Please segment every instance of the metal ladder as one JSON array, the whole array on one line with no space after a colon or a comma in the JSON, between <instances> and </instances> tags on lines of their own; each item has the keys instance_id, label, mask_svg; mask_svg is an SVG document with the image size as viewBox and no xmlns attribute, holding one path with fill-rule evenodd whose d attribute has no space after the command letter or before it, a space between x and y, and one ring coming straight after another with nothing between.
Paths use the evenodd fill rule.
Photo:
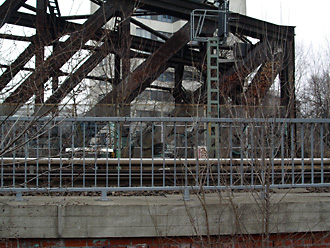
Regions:
<instances>
[{"instance_id":1,"label":"metal ladder","mask_svg":"<svg viewBox=\"0 0 330 248\"><path fill-rule=\"evenodd\" d=\"M59 7L58 2L58 0L49 0L48 2L49 10L51 14L57 16L55 17L59 17L61 16Z\"/></svg>"},{"instance_id":2,"label":"metal ladder","mask_svg":"<svg viewBox=\"0 0 330 248\"><path fill-rule=\"evenodd\" d=\"M218 37L209 38L207 42L207 118L220 118L220 109L219 102L220 98L219 87L219 40ZM207 139L208 153L210 158L217 158L219 154L219 125L213 122L208 124L208 130Z\"/></svg>"}]
</instances>

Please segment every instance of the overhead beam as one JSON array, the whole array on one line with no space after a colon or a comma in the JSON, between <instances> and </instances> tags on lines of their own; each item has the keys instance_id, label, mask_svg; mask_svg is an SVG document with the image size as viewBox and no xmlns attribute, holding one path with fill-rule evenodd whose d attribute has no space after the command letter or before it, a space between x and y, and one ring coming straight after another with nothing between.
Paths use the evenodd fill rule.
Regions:
<instances>
[{"instance_id":1,"label":"overhead beam","mask_svg":"<svg viewBox=\"0 0 330 248\"><path fill-rule=\"evenodd\" d=\"M33 57L35 50L35 45L34 43L30 43L28 47L17 57L15 61L10 64L9 66L3 73L0 77L0 92L19 72L19 71L23 70L25 64Z\"/></svg>"},{"instance_id":2,"label":"overhead beam","mask_svg":"<svg viewBox=\"0 0 330 248\"><path fill-rule=\"evenodd\" d=\"M294 27L290 26L282 26L278 25L268 22L249 17L238 13L230 12L229 21L230 19L229 26L230 32L236 33L240 33L244 35L250 36L254 38L263 39L267 37L271 39L275 39L286 38L286 37L290 38L294 37ZM135 0L138 4L140 3L142 8L160 13L165 13L172 16L186 20L190 20L190 15L193 10L198 9L203 9L216 10L218 9L214 6L193 1L162 0Z\"/></svg>"},{"instance_id":3,"label":"overhead beam","mask_svg":"<svg viewBox=\"0 0 330 248\"><path fill-rule=\"evenodd\" d=\"M104 25L121 7L121 6L115 3L108 1L97 10L76 32L72 33L70 37L50 56L47 59L44 63L44 67L47 68L48 73L41 75L40 82L45 83L51 76L52 72L58 71L81 47L83 45L93 36L94 36L96 31ZM5 99L4 104L14 103L15 104L22 104L32 97L35 92L36 87L39 87L40 85L34 81L35 73L33 73L7 98ZM11 110L7 111L6 112L5 108L2 114L6 115L12 112Z\"/></svg>"},{"instance_id":4,"label":"overhead beam","mask_svg":"<svg viewBox=\"0 0 330 248\"><path fill-rule=\"evenodd\" d=\"M277 40L290 39L294 38L294 26L283 26L260 20L250 17L236 13L231 12L229 19L229 31L233 33L237 33L241 34L262 40Z\"/></svg>"},{"instance_id":5,"label":"overhead beam","mask_svg":"<svg viewBox=\"0 0 330 248\"><path fill-rule=\"evenodd\" d=\"M150 78L154 78L156 73L163 68L165 68L165 66L170 59L189 42L190 38L190 25L191 24L187 23L169 39L156 51L152 54L133 72L120 82L116 88L102 99L99 103L103 104L116 103L129 103L141 92L145 90L150 84Z\"/></svg>"},{"instance_id":6,"label":"overhead beam","mask_svg":"<svg viewBox=\"0 0 330 248\"><path fill-rule=\"evenodd\" d=\"M155 30L149 26L146 25L139 21L134 18L131 18L131 23L132 23L147 31L156 36L164 40L164 41L168 40L168 37L160 32Z\"/></svg>"},{"instance_id":7,"label":"overhead beam","mask_svg":"<svg viewBox=\"0 0 330 248\"><path fill-rule=\"evenodd\" d=\"M6 23L7 23L10 18L11 18L13 14L17 12L17 10L28 0L6 0L0 7L0 28Z\"/></svg>"},{"instance_id":8,"label":"overhead beam","mask_svg":"<svg viewBox=\"0 0 330 248\"><path fill-rule=\"evenodd\" d=\"M31 28L36 28L36 24L37 20L36 15L28 14L29 13L15 12L17 13L13 13L12 17L8 20L8 24L10 24ZM62 35L69 34L67 33L73 32L80 29L80 27L84 24L80 24L66 21L64 19L60 18L56 18L56 27L61 34ZM50 14L47 14L47 22L50 23L52 22L52 18Z\"/></svg>"},{"instance_id":9,"label":"overhead beam","mask_svg":"<svg viewBox=\"0 0 330 248\"><path fill-rule=\"evenodd\" d=\"M73 90L96 66L108 55L110 51L108 42L105 42L102 46L87 59L74 73L68 76L68 77L53 94L49 97L45 103L38 112L37 115L44 115L49 110L50 106L60 103L67 94ZM113 51L113 48L110 49Z\"/></svg>"},{"instance_id":10,"label":"overhead beam","mask_svg":"<svg viewBox=\"0 0 330 248\"><path fill-rule=\"evenodd\" d=\"M36 36L31 37L27 36L14 35L10 34L0 34L0 39L4 39L18 41L30 42L34 41L35 37Z\"/></svg>"},{"instance_id":11,"label":"overhead beam","mask_svg":"<svg viewBox=\"0 0 330 248\"><path fill-rule=\"evenodd\" d=\"M189 1L167 0L135 0L137 4L141 6L141 8L148 10L154 11L160 14L165 14L187 20L190 20L190 15L193 9L205 9L218 10L215 6L199 3L196 1Z\"/></svg>"},{"instance_id":12,"label":"overhead beam","mask_svg":"<svg viewBox=\"0 0 330 248\"><path fill-rule=\"evenodd\" d=\"M49 110L49 106L57 104L61 102L65 96L75 88L103 59L107 57L107 55L115 52L115 47L114 47L118 40L112 40L111 38L115 32L107 34L109 35L103 40L103 44L97 49L93 51L93 53L78 69L63 82L60 86L47 100L42 108L38 111L37 115L43 115ZM123 11L122 16L126 18L131 14L131 8L120 9ZM128 24L124 22L118 27L120 28ZM128 2L125 6L127 7Z\"/></svg>"}]
</instances>

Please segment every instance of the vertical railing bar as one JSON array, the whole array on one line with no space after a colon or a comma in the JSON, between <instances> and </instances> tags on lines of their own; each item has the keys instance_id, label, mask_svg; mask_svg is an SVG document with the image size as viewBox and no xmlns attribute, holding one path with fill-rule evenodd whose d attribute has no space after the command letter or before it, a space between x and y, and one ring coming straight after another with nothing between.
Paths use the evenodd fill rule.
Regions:
<instances>
[{"instance_id":1,"label":"vertical railing bar","mask_svg":"<svg viewBox=\"0 0 330 248\"><path fill-rule=\"evenodd\" d=\"M94 152L95 150L94 155L94 187L97 187L97 169L98 171L97 165L98 167L97 162L97 151L98 147L97 142L97 123L95 120L94 125L94 133L95 131L94 137L95 141L94 142Z\"/></svg>"},{"instance_id":2,"label":"vertical railing bar","mask_svg":"<svg viewBox=\"0 0 330 248\"><path fill-rule=\"evenodd\" d=\"M129 152L129 187L132 187L132 171L131 156L132 155L131 152L131 135L132 129L131 122L129 122L129 135L128 139L129 139L128 143L129 149L128 148Z\"/></svg>"},{"instance_id":3,"label":"vertical railing bar","mask_svg":"<svg viewBox=\"0 0 330 248\"><path fill-rule=\"evenodd\" d=\"M304 184L304 170L305 172L304 165L304 123L301 123L301 167L302 165L301 170L302 180L302 184Z\"/></svg>"},{"instance_id":4,"label":"vertical railing bar","mask_svg":"<svg viewBox=\"0 0 330 248\"><path fill-rule=\"evenodd\" d=\"M120 125L121 125L119 121L117 123L117 137L118 135L117 141L118 145L117 143L117 151L118 149L117 154L118 159L117 170L117 187L120 187L120 179L121 173L120 175L121 168L120 164L121 152L121 147L122 139L120 131Z\"/></svg>"},{"instance_id":5,"label":"vertical railing bar","mask_svg":"<svg viewBox=\"0 0 330 248\"><path fill-rule=\"evenodd\" d=\"M50 122L50 127L48 129L48 186L50 189L51 171L51 126L52 126Z\"/></svg>"},{"instance_id":6,"label":"vertical railing bar","mask_svg":"<svg viewBox=\"0 0 330 248\"><path fill-rule=\"evenodd\" d=\"M63 149L62 144L63 140L61 139L63 139L62 134L63 136L62 131L63 133L62 128L62 124L59 126L60 130L60 155L59 153L60 157L60 188L62 188L62 165L63 167L62 160L62 151Z\"/></svg>"},{"instance_id":7,"label":"vertical railing bar","mask_svg":"<svg viewBox=\"0 0 330 248\"><path fill-rule=\"evenodd\" d=\"M165 129L164 120L162 123L162 141L163 139L162 144L163 142L162 147L163 164L163 187L165 187L165 172L166 174L165 167Z\"/></svg>"},{"instance_id":8,"label":"vertical railing bar","mask_svg":"<svg viewBox=\"0 0 330 248\"><path fill-rule=\"evenodd\" d=\"M217 126L218 130L218 136L216 140L217 140L217 146L218 150L217 155L218 153L217 166L217 181L218 181L217 185L220 186L221 184L221 179L220 174L221 168L220 161L221 157L220 140L220 136L221 132L220 134L221 128L220 130L221 125L221 122L218 122Z\"/></svg>"},{"instance_id":9,"label":"vertical railing bar","mask_svg":"<svg viewBox=\"0 0 330 248\"><path fill-rule=\"evenodd\" d=\"M74 161L73 163L74 159L74 130L75 132L74 127L75 122L71 122L71 136L72 134L71 139L71 150L72 148L71 157L71 185L73 189L74 186Z\"/></svg>"},{"instance_id":10,"label":"vertical railing bar","mask_svg":"<svg viewBox=\"0 0 330 248\"><path fill-rule=\"evenodd\" d=\"M261 138L261 157L262 161L260 167L261 165L261 181L262 185L266 186L266 182L264 166L265 166L264 162L265 156L264 151L265 153L265 149L264 132L264 125L266 125L267 124L262 125L260 122L261 135L260 140Z\"/></svg>"},{"instance_id":11,"label":"vertical railing bar","mask_svg":"<svg viewBox=\"0 0 330 248\"><path fill-rule=\"evenodd\" d=\"M187 139L187 122L185 122L185 187L189 186L188 185L188 170L187 166L188 168L187 159L187 144L188 146Z\"/></svg>"},{"instance_id":12,"label":"vertical railing bar","mask_svg":"<svg viewBox=\"0 0 330 248\"><path fill-rule=\"evenodd\" d=\"M251 184L253 187L254 183L254 149L255 151L254 146L254 125L256 124L252 123L251 128L251 136L250 134L251 140Z\"/></svg>"},{"instance_id":13,"label":"vertical railing bar","mask_svg":"<svg viewBox=\"0 0 330 248\"><path fill-rule=\"evenodd\" d=\"M272 131L271 144L271 162L272 170L271 168L272 172L272 185L276 184L275 183L275 163L274 165L275 154L274 149L275 149L274 145L275 146L274 142L275 134L275 125L277 126L275 122L271 123L272 127Z\"/></svg>"},{"instance_id":14,"label":"vertical railing bar","mask_svg":"<svg viewBox=\"0 0 330 248\"><path fill-rule=\"evenodd\" d=\"M243 159L243 141L244 125L246 123L241 123L241 128L240 145L240 159L241 157L240 164L240 174L241 178L240 183L242 187L244 184L244 176Z\"/></svg>"},{"instance_id":15,"label":"vertical railing bar","mask_svg":"<svg viewBox=\"0 0 330 248\"><path fill-rule=\"evenodd\" d=\"M176 186L177 182L177 171L176 164L177 154L177 150L176 143L177 145L176 136L176 120L174 123L174 186Z\"/></svg>"},{"instance_id":16,"label":"vertical railing bar","mask_svg":"<svg viewBox=\"0 0 330 248\"><path fill-rule=\"evenodd\" d=\"M321 130L320 137L321 143L320 141L321 157L321 184L325 183L324 182L324 145L323 140L324 136L323 138L324 132L324 123L321 123Z\"/></svg>"},{"instance_id":17,"label":"vertical railing bar","mask_svg":"<svg viewBox=\"0 0 330 248\"><path fill-rule=\"evenodd\" d=\"M209 185L208 176L208 172L210 165L210 154L212 149L211 148L211 144L210 146L212 132L211 127L211 123L209 122L206 123L207 130L206 141L207 139L206 145L207 143L207 164L206 162L207 170L207 181L206 179L207 186ZM204 177L204 173L205 169L203 169L201 176L201 186L204 186L204 181L205 183Z\"/></svg>"},{"instance_id":18,"label":"vertical railing bar","mask_svg":"<svg viewBox=\"0 0 330 248\"><path fill-rule=\"evenodd\" d=\"M314 129L315 125L313 124L311 124L311 183L314 184Z\"/></svg>"},{"instance_id":19,"label":"vertical railing bar","mask_svg":"<svg viewBox=\"0 0 330 248\"><path fill-rule=\"evenodd\" d=\"M295 168L294 159L294 139L295 141L294 132L294 123L291 123L291 155L292 167L291 171L292 169L292 185L296 184L295 183L295 171L294 166Z\"/></svg>"},{"instance_id":20,"label":"vertical railing bar","mask_svg":"<svg viewBox=\"0 0 330 248\"><path fill-rule=\"evenodd\" d=\"M28 162L27 164L28 152L28 135L27 124L28 123L24 122L25 130L26 130L24 136L25 141L24 150L25 157L24 170L24 186L26 189L27 185L27 170ZM48 184L49 186L49 183Z\"/></svg>"},{"instance_id":21,"label":"vertical railing bar","mask_svg":"<svg viewBox=\"0 0 330 248\"><path fill-rule=\"evenodd\" d=\"M36 124L36 128L37 132L36 131L37 135L36 133L37 137L37 154L36 169L36 186L39 187L39 158L40 160L39 155L40 157L39 150L40 143L39 136L40 136L39 131L39 123L37 120Z\"/></svg>"},{"instance_id":22,"label":"vertical railing bar","mask_svg":"<svg viewBox=\"0 0 330 248\"><path fill-rule=\"evenodd\" d=\"M84 120L83 125L83 187L85 187L86 186L85 181L86 177L85 172L86 174L86 162L85 158L86 156L85 152L86 153L85 149L86 143L85 145L86 141L86 123Z\"/></svg>"},{"instance_id":23,"label":"vertical railing bar","mask_svg":"<svg viewBox=\"0 0 330 248\"><path fill-rule=\"evenodd\" d=\"M1 187L4 187L4 155L2 155L1 158ZM5 122L3 122L1 126L1 136L3 139L4 135L4 128ZM4 140L2 140L0 141L1 143L1 151L3 151L4 147Z\"/></svg>"},{"instance_id":24,"label":"vertical railing bar","mask_svg":"<svg viewBox=\"0 0 330 248\"><path fill-rule=\"evenodd\" d=\"M195 182L195 186L198 186L199 182L199 148L198 150L199 145L198 141L199 137L199 124L200 123L196 122L196 173L195 178L196 176Z\"/></svg>"},{"instance_id":25,"label":"vertical railing bar","mask_svg":"<svg viewBox=\"0 0 330 248\"><path fill-rule=\"evenodd\" d=\"M110 122L107 122L106 127L106 186L108 189L109 185L109 145L110 133L110 129L111 127Z\"/></svg>"},{"instance_id":26,"label":"vertical railing bar","mask_svg":"<svg viewBox=\"0 0 330 248\"><path fill-rule=\"evenodd\" d=\"M13 187L16 187L15 182L16 184L16 173L15 175L16 167L15 165L16 161L16 141L15 143L16 135L15 136L16 128L16 123L12 124L14 125L13 128L13 142L14 140L13 145Z\"/></svg>"},{"instance_id":27,"label":"vertical railing bar","mask_svg":"<svg viewBox=\"0 0 330 248\"><path fill-rule=\"evenodd\" d=\"M233 185L233 141L232 137L233 133L232 126L232 122L230 122L229 127L229 142L230 150L229 148L230 154L230 187L234 186Z\"/></svg>"},{"instance_id":28,"label":"vertical railing bar","mask_svg":"<svg viewBox=\"0 0 330 248\"><path fill-rule=\"evenodd\" d=\"M282 123L281 138L281 165L282 169L281 174L282 184L285 184L285 178L284 161L284 137L285 127L285 123Z\"/></svg>"},{"instance_id":29,"label":"vertical railing bar","mask_svg":"<svg viewBox=\"0 0 330 248\"><path fill-rule=\"evenodd\" d=\"M152 161L152 187L154 187L154 122L152 122L152 145L151 150L152 152L151 151Z\"/></svg>"},{"instance_id":30,"label":"vertical railing bar","mask_svg":"<svg viewBox=\"0 0 330 248\"><path fill-rule=\"evenodd\" d=\"M140 187L144 186L143 185L143 131L142 133L143 129L143 123L141 120L140 125L140 159L141 157L140 162Z\"/></svg>"}]
</instances>

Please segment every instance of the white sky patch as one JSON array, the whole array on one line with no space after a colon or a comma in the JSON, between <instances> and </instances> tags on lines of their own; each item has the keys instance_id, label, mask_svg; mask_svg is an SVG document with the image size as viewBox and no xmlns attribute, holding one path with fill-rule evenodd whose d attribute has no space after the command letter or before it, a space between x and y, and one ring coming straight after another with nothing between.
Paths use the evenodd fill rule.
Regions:
<instances>
[{"instance_id":1,"label":"white sky patch","mask_svg":"<svg viewBox=\"0 0 330 248\"><path fill-rule=\"evenodd\" d=\"M329 9L330 9L330 0L316 0L318 1L302 0L247 0L247 15L252 17L282 25L286 25L295 26L296 42L300 43L309 48L309 47L316 51L323 48L330 38L330 29L326 26L330 21Z\"/></svg>"}]
</instances>

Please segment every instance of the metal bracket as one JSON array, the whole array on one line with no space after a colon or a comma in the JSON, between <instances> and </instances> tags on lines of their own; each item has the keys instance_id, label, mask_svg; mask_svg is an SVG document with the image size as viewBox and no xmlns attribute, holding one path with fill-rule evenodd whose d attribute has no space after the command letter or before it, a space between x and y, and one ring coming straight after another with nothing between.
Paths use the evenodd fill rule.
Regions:
<instances>
[{"instance_id":1,"label":"metal bracket","mask_svg":"<svg viewBox=\"0 0 330 248\"><path fill-rule=\"evenodd\" d=\"M106 190L102 190L101 193L101 197L100 201L110 201L112 200L108 199L107 195L107 191Z\"/></svg>"},{"instance_id":2,"label":"metal bracket","mask_svg":"<svg viewBox=\"0 0 330 248\"><path fill-rule=\"evenodd\" d=\"M218 34L219 40L221 44L224 44L228 35L228 22L229 10L227 0L224 7L223 5L219 10L217 10L197 9L192 11L190 16L191 34L191 41L207 42L210 38L214 38L214 36L210 37L201 36L203 30L204 24L206 19L216 22L218 22L219 25L218 30Z\"/></svg>"},{"instance_id":3,"label":"metal bracket","mask_svg":"<svg viewBox=\"0 0 330 248\"><path fill-rule=\"evenodd\" d=\"M23 197L22 196L22 191L17 191L16 194L15 201L20 202L24 201Z\"/></svg>"},{"instance_id":4,"label":"metal bracket","mask_svg":"<svg viewBox=\"0 0 330 248\"><path fill-rule=\"evenodd\" d=\"M190 191L188 187L185 187L184 189L183 200L185 201L189 201L190 199Z\"/></svg>"}]
</instances>

